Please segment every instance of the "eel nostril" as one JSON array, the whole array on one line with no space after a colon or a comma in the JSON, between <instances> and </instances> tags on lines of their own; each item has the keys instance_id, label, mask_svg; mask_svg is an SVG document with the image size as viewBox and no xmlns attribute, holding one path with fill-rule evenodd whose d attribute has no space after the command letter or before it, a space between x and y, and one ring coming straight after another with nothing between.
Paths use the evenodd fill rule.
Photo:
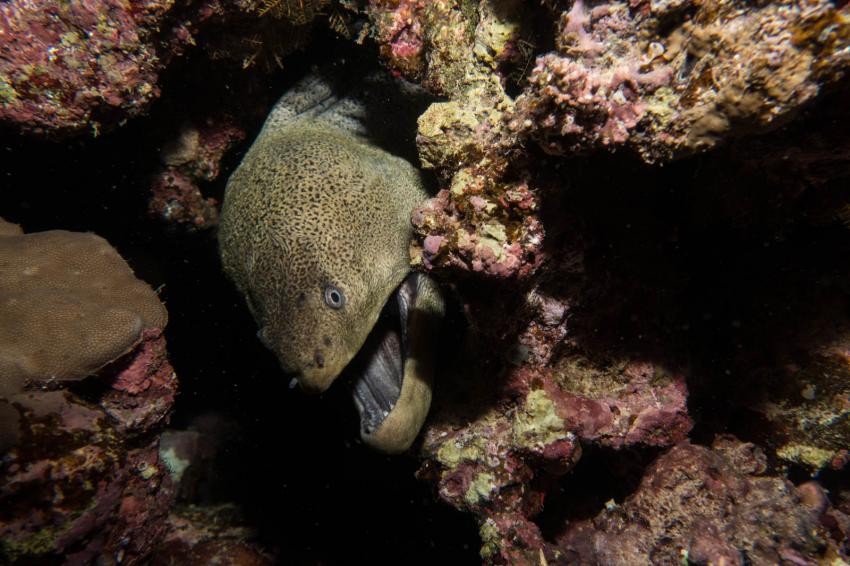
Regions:
<instances>
[{"instance_id":1,"label":"eel nostril","mask_svg":"<svg viewBox=\"0 0 850 566\"><path fill-rule=\"evenodd\" d=\"M314 358L316 365L320 369L324 367L324 361L325 363L324 357L321 352L317 351L315 354Z\"/></svg>"}]
</instances>

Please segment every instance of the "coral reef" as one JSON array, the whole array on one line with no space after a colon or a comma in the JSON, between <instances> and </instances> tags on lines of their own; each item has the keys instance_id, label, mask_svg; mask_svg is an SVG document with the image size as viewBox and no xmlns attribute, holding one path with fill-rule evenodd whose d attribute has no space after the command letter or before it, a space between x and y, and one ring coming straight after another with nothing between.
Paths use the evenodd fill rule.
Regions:
<instances>
[{"instance_id":1,"label":"coral reef","mask_svg":"<svg viewBox=\"0 0 850 566\"><path fill-rule=\"evenodd\" d=\"M162 330L166 322L166 311L149 286L135 278L127 264L106 241L92 234L56 231L20 235L5 222L0 244L3 267L0 294L5 319L0 345L3 352L0 398L0 449L0 556L5 563L22 564L62 557L69 562L86 563L102 555L120 563L136 564L150 553L161 535L173 495L170 479L158 456L159 433L168 417L178 384L168 359Z\"/></svg>"},{"instance_id":2,"label":"coral reef","mask_svg":"<svg viewBox=\"0 0 850 566\"><path fill-rule=\"evenodd\" d=\"M149 214L173 225L181 226L188 230L202 230L216 226L218 222L217 200L203 197L199 184L215 180L219 176L221 160L226 152L245 138L245 131L237 125L233 117L226 115L218 118L210 116L200 128L189 124L184 125L176 139L162 150L161 159L163 169L155 175L148 205Z\"/></svg>"},{"instance_id":3,"label":"coral reef","mask_svg":"<svg viewBox=\"0 0 850 566\"><path fill-rule=\"evenodd\" d=\"M667 2L552 3L550 17L556 21L555 29L545 32L519 2L370 2L368 12L387 65L449 100L433 104L420 119L417 142L423 166L438 171L447 190L426 206L416 222L420 243L412 255L428 267L453 267L500 276L526 275L537 268L544 231L535 214L541 189L534 160L524 159L536 146L551 154L567 156L627 147L648 163L663 163L722 145L732 139L779 129L843 79L847 64L850 27L846 8L825 0L804 5L782 2L745 7L734 1L717 3ZM506 94L518 71L532 69L515 100ZM552 50L530 62L550 41Z\"/></svg>"},{"instance_id":4,"label":"coral reef","mask_svg":"<svg viewBox=\"0 0 850 566\"><path fill-rule=\"evenodd\" d=\"M729 438L719 438L710 449L685 442L675 446L649 466L636 492L620 504L612 503L594 519L574 523L556 537L559 556L565 563L610 565L691 563L696 564L808 564L838 556L838 547L820 520L828 514L829 503L824 493L815 482L796 487L785 479L765 474L766 460L757 447Z\"/></svg>"},{"instance_id":5,"label":"coral reef","mask_svg":"<svg viewBox=\"0 0 850 566\"><path fill-rule=\"evenodd\" d=\"M607 147L629 146L649 162L663 161L714 146L729 137L777 128L843 75L848 62L847 47L850 43L850 20L845 10L828 1L800 5L778 2L745 9L736 1L704 4L693 2L615 2L592 5L579 0L560 19L556 39L557 52L540 56L510 120L510 129L535 139L545 151L562 154Z\"/></svg>"},{"instance_id":6,"label":"coral reef","mask_svg":"<svg viewBox=\"0 0 850 566\"><path fill-rule=\"evenodd\" d=\"M146 113L162 92L169 94L146 129L148 147L162 147L159 164L140 173L150 216L175 227L157 245L217 226L220 179L229 173L228 151L250 137L289 76L269 77L293 51L307 45L316 21L358 44L372 39L385 66L436 96L418 121L415 149L438 190L412 214L411 263L443 284L451 306L433 408L417 451L420 478L438 499L474 518L487 564L845 564L850 562L850 493L847 481L850 440L850 285L846 265L850 144L845 130L850 99L850 4L844 1L545 0L534 4L517 0L282 0L92 1L20 0L0 4L0 118L6 130L54 140L86 133L97 136ZM222 487L220 449L231 441L229 423L210 415L179 421L186 429L163 432L178 387L163 338L166 309L110 245L94 234L54 231L23 235L17 226L0 222L0 562L186 563L273 564L233 505L211 504ZM198 238L171 255L189 264L179 275L206 289L193 303L217 331L243 313L216 307L218 265L195 273L212 238ZM121 225L134 203L96 213L102 224L84 224L91 191L79 175L67 195L43 198L40 204L72 203L77 226ZM248 417L253 454L262 455L281 434L247 408ZM318 543L308 525L280 547L314 557ZM274 469L259 478L291 478L274 500L289 505L304 476ZM266 412L280 411L278 388L257 384ZM252 377L277 370L239 359L228 367ZM228 375L217 382L225 399L246 382ZM245 343L230 339L220 359L245 357ZM213 356L185 398L209 386ZM301 431L285 446L303 449L317 442ZM327 56L328 46L313 44L304 67ZM315 505L298 499L289 527ZM181 311L174 312L185 324L176 338L196 335ZM268 487L249 490L264 506ZM22 219L31 205L27 196L16 206ZM198 394L190 410L210 410ZM207 343L184 350L199 359ZM345 497L329 489L328 506ZM29 180L26 170L14 180L22 188Z\"/></svg>"},{"instance_id":7,"label":"coral reef","mask_svg":"<svg viewBox=\"0 0 850 566\"><path fill-rule=\"evenodd\" d=\"M444 390L427 431L421 453L424 461L419 477L435 484L439 497L457 508L474 513L480 520L484 560L494 563L537 563L539 553L548 548L533 518L542 511L552 484L575 465L582 453L582 444L620 449L636 446L668 446L685 439L692 424L686 408L687 391L681 376L673 375L653 363L624 360L590 366L583 355L566 356L550 368L528 364L510 369L500 380L504 390L488 395L461 387ZM529 339L519 338L526 358L546 361L545 351L528 349ZM535 335L547 322L535 321L527 331ZM541 309L544 317L552 315L550 305Z\"/></svg>"},{"instance_id":8,"label":"coral reef","mask_svg":"<svg viewBox=\"0 0 850 566\"><path fill-rule=\"evenodd\" d=\"M632 230L631 238L677 255L681 234L700 226L750 228L757 238L777 238L792 222L834 223L846 192L831 186L849 174L845 135L832 126L846 121L845 91L850 27L846 5L825 1L806 3L589 1L547 2L535 13L517 1L370 2L367 11L385 64L442 97L420 117L416 143L422 167L435 172L441 190L413 214L412 262L455 289L470 330L459 356L479 362L445 371L421 450L420 478L432 484L441 500L478 518L486 563L678 563L691 555L696 563L800 563L845 553L838 542L826 545L819 518L783 477L784 465L841 469L847 460L846 341L828 327L841 317L823 320L813 340L752 325L747 349L730 355L729 378L714 367L727 353L685 344L692 314L673 304L699 283L672 261L640 252L636 276L599 263L628 254L631 243L609 238L602 230ZM713 527L692 544L669 509L655 508L677 494L676 478L661 493L639 486L624 513L617 506L578 528L566 519L560 528L575 538L554 540L536 524L561 477L568 477L585 451L655 450L676 446L646 472L645 485L688 465L702 478L721 463L729 477L718 481L745 490L722 496L736 501L748 489L766 491L738 516L708 518ZM710 426L726 427L735 413L739 431L760 442L773 466L746 464L724 440L712 450L685 443L694 420L689 401ZM658 183L660 191L678 192L683 179L695 196L682 218L661 218L659 210L623 205L654 193L639 187ZM770 540L753 528L754 512L769 517L782 541ZM798 304L825 299L799 293L787 324L802 324L808 315ZM670 225L637 232L649 213ZM707 417L718 396L730 395L729 409ZM767 344L784 351L782 356L757 350ZM692 159L672 174L657 165L676 165ZM692 489L699 493L714 484L707 478ZM616 192L643 191L630 200Z\"/></svg>"},{"instance_id":9,"label":"coral reef","mask_svg":"<svg viewBox=\"0 0 850 566\"><path fill-rule=\"evenodd\" d=\"M486 145L514 146L532 138L548 153L567 154L628 146L648 162L665 161L712 147L734 136L778 128L844 76L850 42L850 20L845 9L825 0L800 6L786 1L746 7L734 1L706 4L691 2L573 2L563 11L552 7L554 50L538 57L520 95L513 101L501 88L512 79L509 62L529 69L530 48L540 53L542 38L520 2L491 0L480 2L369 2L369 14L388 65L450 100L433 106L420 123L420 147L424 164L456 171L462 163L473 164L486 154Z\"/></svg>"},{"instance_id":10,"label":"coral reef","mask_svg":"<svg viewBox=\"0 0 850 566\"><path fill-rule=\"evenodd\" d=\"M88 130L98 133L104 120L122 119L139 115L159 93L158 76L166 59L191 43L193 34L176 15L173 3L152 1L134 7L125 2L109 0L99 3L32 1L5 3L0 8L0 33L4 38L0 50L0 119L15 123L22 129L38 133L60 134ZM161 27L165 33L156 33ZM158 50L156 44L165 44Z\"/></svg>"},{"instance_id":11,"label":"coral reef","mask_svg":"<svg viewBox=\"0 0 850 566\"><path fill-rule=\"evenodd\" d=\"M389 24L393 30L403 21L407 27L394 37L406 44L413 42L405 34L416 33L424 47L418 57L427 62L419 71L411 73L409 55L399 64L397 52L408 53L408 49L391 42L388 64L420 80L424 87L450 100L432 104L420 118L417 141L422 167L436 170L448 188L414 214L414 223L421 245L413 251L415 263L421 261L429 268L433 266L455 267L501 277L528 276L540 262L543 227L534 213L538 207L537 189L527 171L516 163L517 144L505 127L506 116L514 106L494 68L516 57L523 19L520 3L485 1L476 6L471 3L435 2L422 6L402 1L391 13L371 3L370 14L378 29L376 35L379 41L386 35L383 31ZM408 15L411 4L418 6Z\"/></svg>"},{"instance_id":12,"label":"coral reef","mask_svg":"<svg viewBox=\"0 0 850 566\"><path fill-rule=\"evenodd\" d=\"M164 565L179 564L189 566L201 566L209 564L219 564L225 566L270 566L275 563L271 557L251 541L254 535L249 527L246 527L237 510L231 504L207 507L180 507L170 514L167 520L167 534L152 557L151 565Z\"/></svg>"},{"instance_id":13,"label":"coral reef","mask_svg":"<svg viewBox=\"0 0 850 566\"><path fill-rule=\"evenodd\" d=\"M89 2L67 2L52 0L29 0L20 2L7 2L0 6L0 34L4 39L0 46L0 121L15 125L20 130L44 136L58 137L88 132L94 135L145 113L161 92L160 77L169 66L197 44L201 44L212 60L231 61L245 68L260 64L267 68L282 66L282 57L303 46L309 34L309 24L319 13L314 2L266 2L257 0L172 2L160 0L148 0L131 4L117 0L100 0Z\"/></svg>"}]
</instances>

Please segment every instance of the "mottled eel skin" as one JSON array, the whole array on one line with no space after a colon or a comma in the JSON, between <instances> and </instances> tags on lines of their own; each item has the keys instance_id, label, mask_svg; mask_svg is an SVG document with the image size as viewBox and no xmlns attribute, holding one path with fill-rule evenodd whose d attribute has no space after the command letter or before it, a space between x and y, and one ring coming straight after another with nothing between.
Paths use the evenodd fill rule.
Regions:
<instances>
[{"instance_id":1,"label":"mottled eel skin","mask_svg":"<svg viewBox=\"0 0 850 566\"><path fill-rule=\"evenodd\" d=\"M378 147L369 136L370 102L380 101L384 91L394 87L391 79L365 79L355 94L336 95L332 86L317 74L294 86L275 106L256 140L228 181L218 236L223 267L242 294L260 328L257 336L276 354L284 371L295 375L304 390L322 392L348 367L354 375L353 396L361 417L361 436L368 445L394 454L409 449L424 421L431 401L432 353L444 306L438 289L429 277L412 271L409 264L410 214L428 195L419 172L408 162Z\"/></svg>"}]
</instances>

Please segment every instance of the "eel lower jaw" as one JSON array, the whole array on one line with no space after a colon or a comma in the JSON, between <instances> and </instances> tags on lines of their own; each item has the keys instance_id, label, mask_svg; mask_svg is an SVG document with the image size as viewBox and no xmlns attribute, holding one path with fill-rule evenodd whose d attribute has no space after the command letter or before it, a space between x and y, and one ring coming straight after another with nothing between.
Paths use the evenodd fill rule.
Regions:
<instances>
[{"instance_id":1,"label":"eel lower jaw","mask_svg":"<svg viewBox=\"0 0 850 566\"><path fill-rule=\"evenodd\" d=\"M386 303L378 321L354 361L355 380L353 386L353 397L361 419L361 437L366 444L382 452L391 453L402 453L411 446L424 422L431 402L431 368L429 363L422 364L421 356L429 357L432 352L418 352L423 341L419 335L423 332L415 307L423 274L413 273L402 282Z\"/></svg>"}]
</instances>

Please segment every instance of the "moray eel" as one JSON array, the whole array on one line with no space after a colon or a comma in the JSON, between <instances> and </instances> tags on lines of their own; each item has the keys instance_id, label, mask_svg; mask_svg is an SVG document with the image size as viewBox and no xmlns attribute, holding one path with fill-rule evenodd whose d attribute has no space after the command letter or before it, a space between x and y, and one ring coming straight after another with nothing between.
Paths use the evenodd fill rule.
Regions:
<instances>
[{"instance_id":1,"label":"moray eel","mask_svg":"<svg viewBox=\"0 0 850 566\"><path fill-rule=\"evenodd\" d=\"M419 172L408 162L377 146L369 130L370 102L381 102L392 79L373 80L355 94L338 96L327 79L312 75L286 93L273 109L256 140L228 181L221 216L219 247L224 269L243 295L259 327L258 337L277 356L284 371L295 375L303 390L324 392L345 369L354 374L353 395L361 420L361 437L369 446L393 454L410 448L430 409L434 343L443 311L441 294L432 279L410 269L408 249L412 231L410 217L412 210L429 196Z\"/></svg>"}]
</instances>

